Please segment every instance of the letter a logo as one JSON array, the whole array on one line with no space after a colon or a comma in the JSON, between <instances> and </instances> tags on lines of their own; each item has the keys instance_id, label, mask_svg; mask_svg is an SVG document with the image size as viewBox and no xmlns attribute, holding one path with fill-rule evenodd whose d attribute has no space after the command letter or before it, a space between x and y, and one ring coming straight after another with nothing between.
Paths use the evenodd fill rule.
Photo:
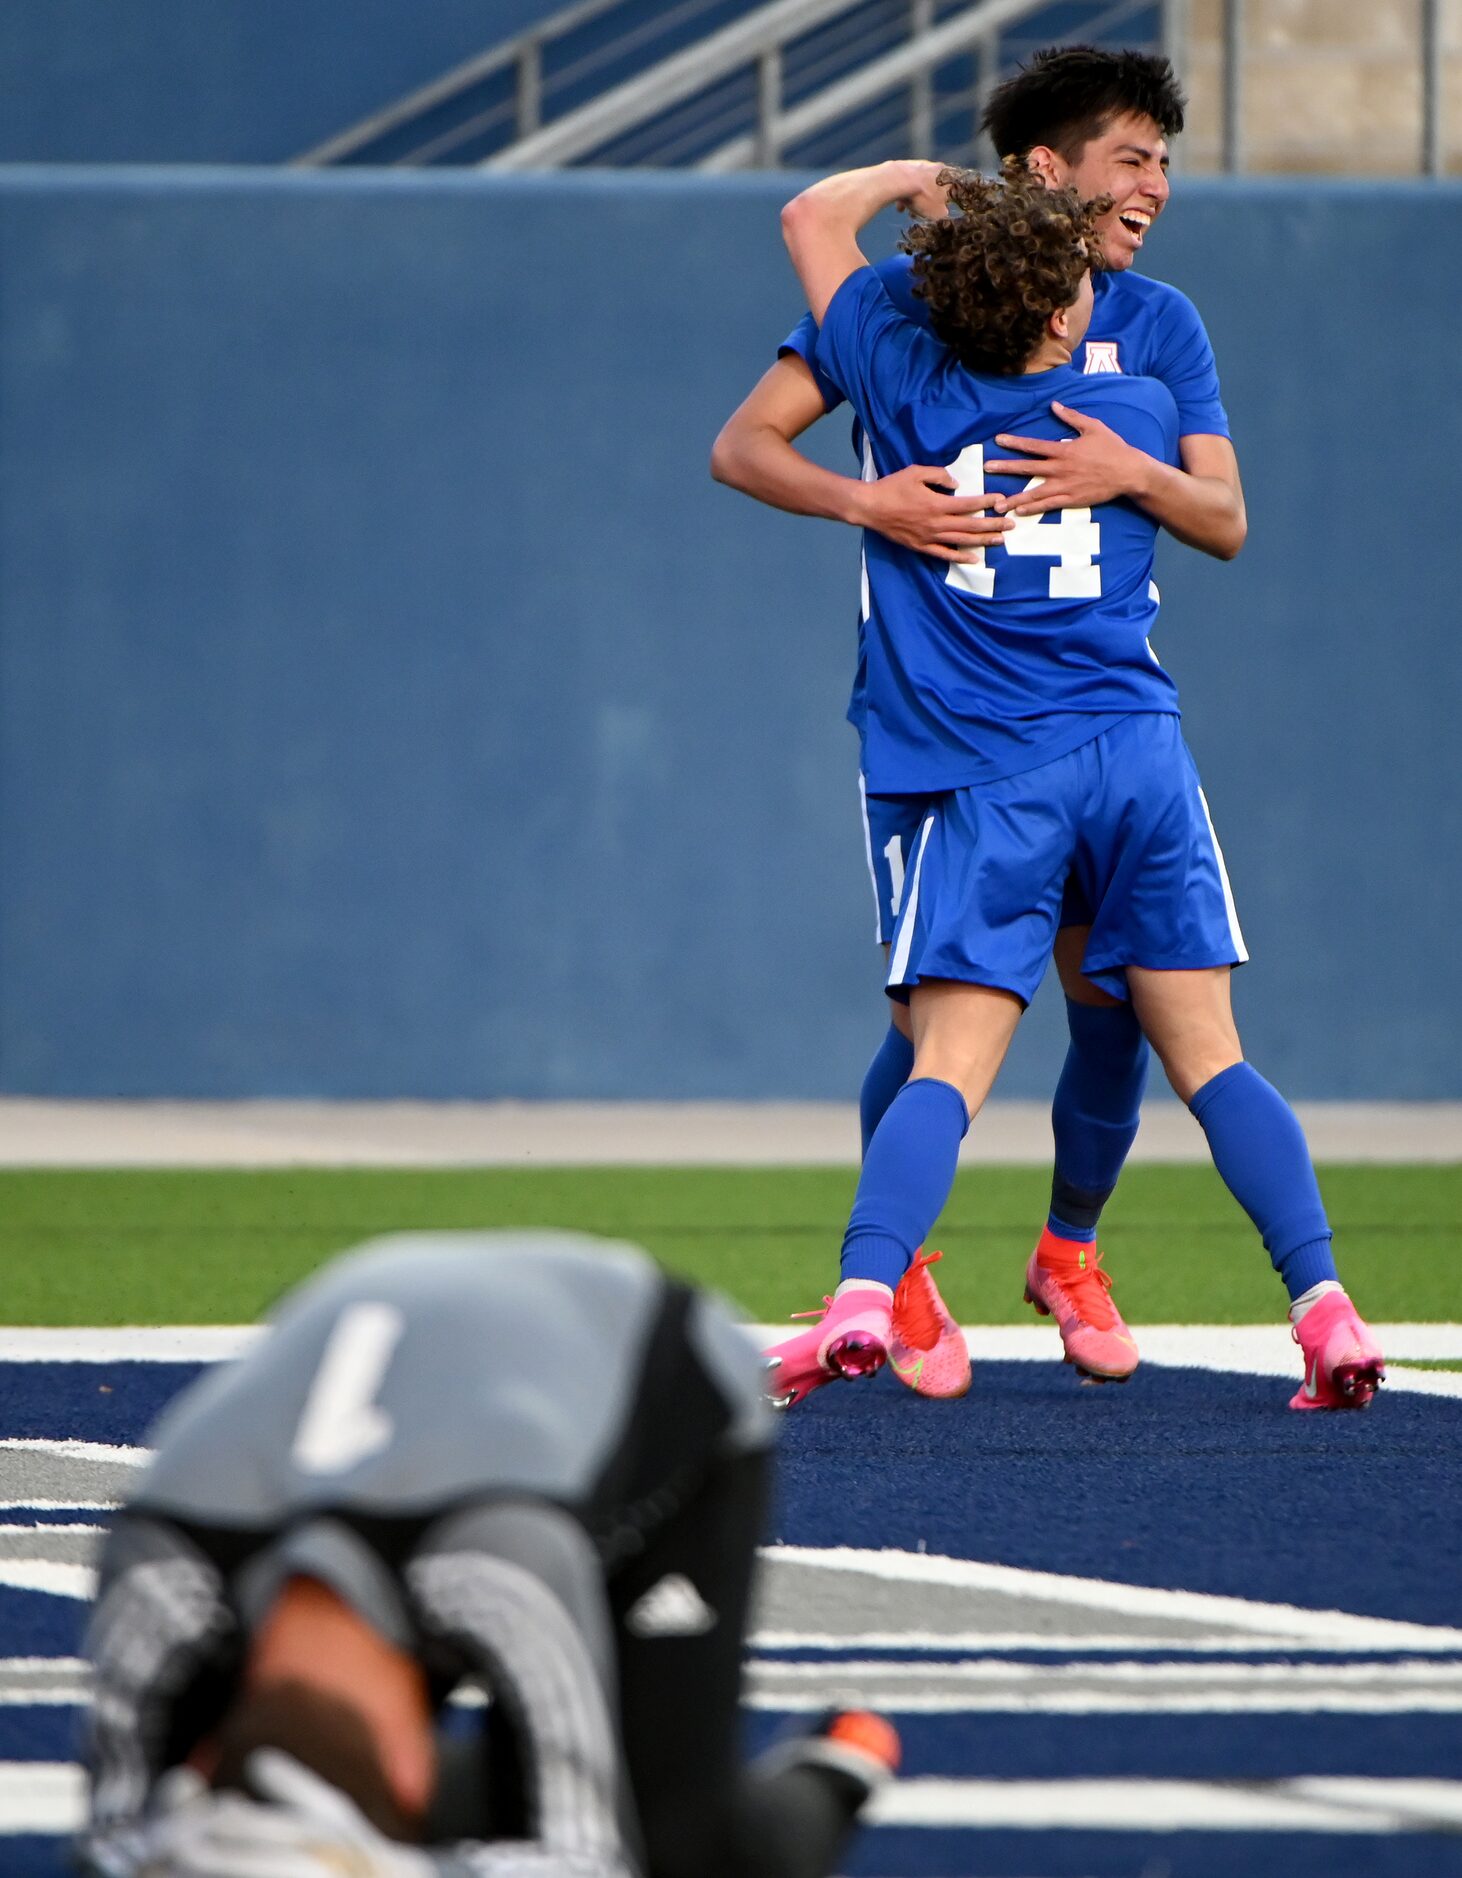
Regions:
<instances>
[{"instance_id":1,"label":"letter a logo","mask_svg":"<svg viewBox=\"0 0 1462 1878\"><path fill-rule=\"evenodd\" d=\"M1086 375L1105 374L1121 374L1122 368L1118 359L1118 341L1087 341L1084 371Z\"/></svg>"}]
</instances>

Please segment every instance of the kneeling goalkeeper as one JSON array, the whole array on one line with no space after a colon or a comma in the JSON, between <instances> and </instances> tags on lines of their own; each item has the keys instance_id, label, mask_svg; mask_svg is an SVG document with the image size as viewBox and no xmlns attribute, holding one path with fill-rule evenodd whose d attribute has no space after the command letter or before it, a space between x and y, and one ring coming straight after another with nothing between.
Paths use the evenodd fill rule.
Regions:
<instances>
[{"instance_id":1,"label":"kneeling goalkeeper","mask_svg":"<svg viewBox=\"0 0 1462 1878\"><path fill-rule=\"evenodd\" d=\"M486 1233L387 1239L340 1260L297 1292L250 1355L191 1387L161 1421L156 1456L106 1544L90 1646L97 1681L89 1747L91 1817L80 1848L84 1868L110 1878L440 1878L541 1873L544 1878L823 1878L840 1855L859 1807L898 1757L894 1731L875 1716L843 1715L751 1768L740 1762L738 1702L742 1641L768 1470L769 1424L757 1355L716 1301L664 1276L637 1250L564 1234Z\"/></svg>"}]
</instances>

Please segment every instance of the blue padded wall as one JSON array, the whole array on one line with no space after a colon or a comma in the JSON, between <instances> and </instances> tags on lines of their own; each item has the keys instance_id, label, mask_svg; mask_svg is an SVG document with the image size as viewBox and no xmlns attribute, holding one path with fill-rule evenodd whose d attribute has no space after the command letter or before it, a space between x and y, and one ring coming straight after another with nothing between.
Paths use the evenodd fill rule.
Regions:
<instances>
[{"instance_id":1,"label":"blue padded wall","mask_svg":"<svg viewBox=\"0 0 1462 1878\"><path fill-rule=\"evenodd\" d=\"M560 9L554 0L436 0L407 7L399 0L124 0L8 0L0 10L0 162L283 163L472 56Z\"/></svg>"},{"instance_id":2,"label":"blue padded wall","mask_svg":"<svg viewBox=\"0 0 1462 1878\"><path fill-rule=\"evenodd\" d=\"M708 480L709 442L799 310L776 227L788 180L7 171L0 188L0 1088L74 1095L850 1096L883 1021L844 698L851 665L857 541L844 529L766 512ZM1456 187L1184 184L1148 264L1192 293L1210 323L1247 479L1252 538L1231 566L1164 546L1161 654L1176 673L1255 962L1239 978L1250 1056L1295 1096L1436 1097L1459 1094L1456 871L1459 536L1453 471L1462 437L1449 374L1462 194ZM1045 989L999 1092L1044 1095L1059 1065L1059 998ZM823 460L845 463L845 424L820 426Z\"/></svg>"}]
</instances>

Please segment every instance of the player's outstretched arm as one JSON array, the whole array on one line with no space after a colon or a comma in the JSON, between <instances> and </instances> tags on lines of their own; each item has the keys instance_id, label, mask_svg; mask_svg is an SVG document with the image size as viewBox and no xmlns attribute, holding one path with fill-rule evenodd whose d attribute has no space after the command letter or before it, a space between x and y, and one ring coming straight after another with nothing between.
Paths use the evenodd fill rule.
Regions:
<instances>
[{"instance_id":1,"label":"player's outstretched arm","mask_svg":"<svg viewBox=\"0 0 1462 1878\"><path fill-rule=\"evenodd\" d=\"M897 203L914 213L933 218L946 214L946 193L936 181L944 166L934 162L913 159L891 161L826 177L802 192L783 208L781 218L783 237L814 318L820 323L830 302L846 278L868 263L857 242L858 231L878 212Z\"/></svg>"},{"instance_id":2,"label":"player's outstretched arm","mask_svg":"<svg viewBox=\"0 0 1462 1878\"><path fill-rule=\"evenodd\" d=\"M996 496L955 497L948 473L937 466L913 465L872 482L836 474L800 454L792 441L826 412L821 392L805 361L790 354L778 359L725 424L712 449L711 472L716 479L766 504L796 514L840 521L873 530L905 547L948 561L969 560L980 548L996 544L1012 521L981 512L995 503Z\"/></svg>"},{"instance_id":3,"label":"player's outstretched arm","mask_svg":"<svg viewBox=\"0 0 1462 1878\"><path fill-rule=\"evenodd\" d=\"M981 548L993 545L1012 524L1008 517L981 513L996 504L997 496L951 496L948 472L931 464L914 464L868 483L823 467L793 448L793 441L826 412L821 392L805 363L790 353L770 367L726 421L710 453L710 471L717 481L791 515L811 515L872 530L903 546L945 562L968 560Z\"/></svg>"},{"instance_id":4,"label":"player's outstretched arm","mask_svg":"<svg viewBox=\"0 0 1462 1878\"><path fill-rule=\"evenodd\" d=\"M1179 541L1226 561L1237 556L1247 535L1247 519L1236 455L1228 437L1193 434L1179 439L1182 468L1164 463L1135 447L1098 419L1053 402L1054 414L1078 433L1076 438L1056 441L1000 434L996 444L1020 456L986 462L987 473L1043 478L1042 487L1027 498L1017 497L1008 505L1015 514L1037 514L1054 509L1097 506L1121 497L1131 499Z\"/></svg>"}]
</instances>

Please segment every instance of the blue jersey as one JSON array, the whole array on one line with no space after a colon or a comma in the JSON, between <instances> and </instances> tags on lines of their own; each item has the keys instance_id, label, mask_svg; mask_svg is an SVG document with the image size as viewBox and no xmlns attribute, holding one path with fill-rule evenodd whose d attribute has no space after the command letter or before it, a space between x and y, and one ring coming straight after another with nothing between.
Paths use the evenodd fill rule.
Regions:
<instances>
[{"instance_id":1,"label":"blue jersey","mask_svg":"<svg viewBox=\"0 0 1462 1878\"><path fill-rule=\"evenodd\" d=\"M1087 375L1130 374L1161 378L1173 395L1179 412L1179 435L1230 435L1212 349L1200 317L1192 302L1177 289L1129 270L1093 274L1093 312L1086 339L1073 355L1073 368ZM927 327L930 315L926 303L913 292L912 256L898 255L878 264L875 269L894 303L905 316ZM842 401L843 394L816 362L817 325L808 314L779 347L779 354L796 354L811 368L829 410Z\"/></svg>"},{"instance_id":2,"label":"blue jersey","mask_svg":"<svg viewBox=\"0 0 1462 1878\"><path fill-rule=\"evenodd\" d=\"M1072 751L1128 712L1177 712L1176 690L1146 642L1157 604L1151 576L1157 524L1126 500L1020 520L981 565L949 565L869 533L865 541L867 698L864 768L871 793L934 793L1022 773ZM824 317L816 348L816 366L854 407L876 472L883 476L914 462L947 464L962 492L1021 490L1025 479L984 476L984 457L1004 454L992 439L1006 431L1055 439L1069 432L1048 409L1054 399L1097 417L1142 451L1167 463L1177 462L1178 414L1172 394L1156 378L1082 373L1071 367L1009 378L972 374L928 331L899 312L874 269L864 267L843 282Z\"/></svg>"}]
</instances>

